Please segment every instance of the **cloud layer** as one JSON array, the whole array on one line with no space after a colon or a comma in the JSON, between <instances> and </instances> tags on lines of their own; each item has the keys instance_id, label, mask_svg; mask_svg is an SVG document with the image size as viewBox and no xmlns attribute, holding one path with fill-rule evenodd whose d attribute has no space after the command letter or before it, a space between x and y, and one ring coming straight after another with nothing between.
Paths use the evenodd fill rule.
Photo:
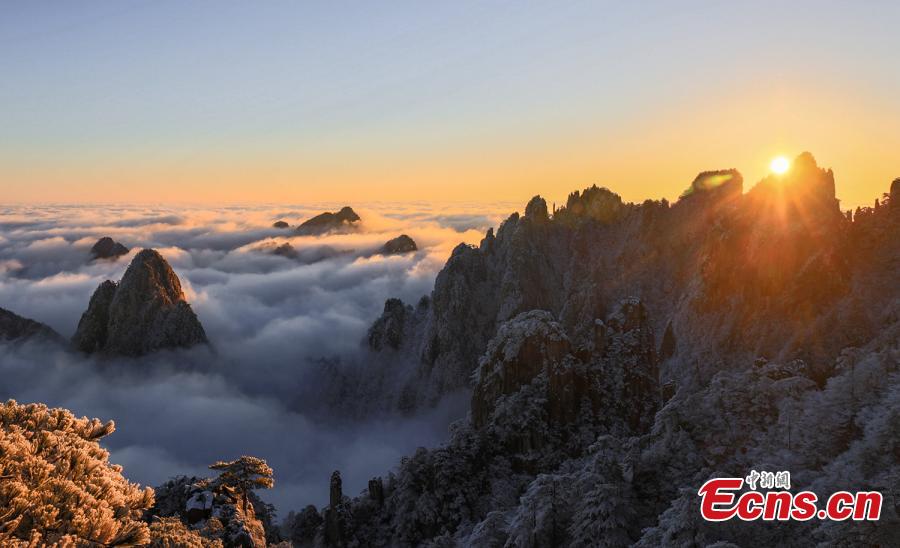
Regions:
<instances>
[{"instance_id":1,"label":"cloud layer","mask_svg":"<svg viewBox=\"0 0 900 548\"><path fill-rule=\"evenodd\" d=\"M355 234L300 236L271 227L280 218L294 225L321 211L338 209L339 203L296 207L159 208L50 206L0 208L0 306L48 324L67 337L72 334L94 288L105 279L119 279L136 251L147 246L158 249L172 265L215 348L163 353L137 360L96 360L57 349L29 345L0 347L0 397L67 407L78 414L116 420L119 430L106 440L114 458L132 480L154 485L175 474L205 474L208 462L252 453L267 459L276 471L276 489L266 496L283 512L326 500L328 476L333 469L342 469L347 492L355 494L371 476L384 473L417 446L436 444L445 438L447 425L465 412L465 395L450 398L435 409L416 417L380 416L358 423L317 413L316 386L309 386L320 357L355 359L368 326L380 314L385 298L397 296L412 303L432 289L435 275L458 242L475 243L512 208L507 204L453 206L418 203L355 206L364 221ZM110 236L132 249L117 261L89 261L89 249L100 236ZM416 253L387 257L375 253L385 241L402 233L410 234L421 249ZM276 255L271 250L288 242L297 252L292 258Z\"/></svg>"}]
</instances>

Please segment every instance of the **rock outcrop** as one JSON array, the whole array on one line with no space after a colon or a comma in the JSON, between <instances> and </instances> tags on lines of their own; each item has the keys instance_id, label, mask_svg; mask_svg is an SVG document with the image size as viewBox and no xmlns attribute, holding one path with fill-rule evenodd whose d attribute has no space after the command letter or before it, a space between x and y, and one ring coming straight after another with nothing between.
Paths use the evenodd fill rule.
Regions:
<instances>
[{"instance_id":1,"label":"rock outcrop","mask_svg":"<svg viewBox=\"0 0 900 548\"><path fill-rule=\"evenodd\" d=\"M136 255L119 284L107 280L101 284L91 298L88 308L82 316L72 342L73 346L82 352L126 356L140 356L157 350L169 348L184 348L208 342L204 329L186 300L179 280L171 267L159 253L151 249L145 249Z\"/></svg>"},{"instance_id":2,"label":"rock outcrop","mask_svg":"<svg viewBox=\"0 0 900 548\"><path fill-rule=\"evenodd\" d=\"M0 342L23 342L29 340L39 340L57 343L64 343L63 337L50 327L44 324L18 315L6 309L0 308Z\"/></svg>"},{"instance_id":3,"label":"rock outcrop","mask_svg":"<svg viewBox=\"0 0 900 548\"><path fill-rule=\"evenodd\" d=\"M347 231L356 229L361 219L351 207L345 206L337 212L325 212L303 222L297 229L300 234L311 235L320 234L337 231Z\"/></svg>"},{"instance_id":4,"label":"rock outcrop","mask_svg":"<svg viewBox=\"0 0 900 548\"><path fill-rule=\"evenodd\" d=\"M115 259L128 253L129 249L120 243L115 241L109 237L102 237L95 243L90 252L93 260L104 259Z\"/></svg>"},{"instance_id":5,"label":"rock outcrop","mask_svg":"<svg viewBox=\"0 0 900 548\"><path fill-rule=\"evenodd\" d=\"M369 329L367 339L369 347L374 350L380 350L384 348L399 348L403 341L405 323L407 316L412 316L413 312L412 307L405 305L400 299L392 298L385 302L383 314Z\"/></svg>"},{"instance_id":6,"label":"rock outcrop","mask_svg":"<svg viewBox=\"0 0 900 548\"><path fill-rule=\"evenodd\" d=\"M381 249L381 253L385 255L403 254L417 251L418 249L416 243L412 238L405 234L403 234L386 242Z\"/></svg>"},{"instance_id":7,"label":"rock outcrop","mask_svg":"<svg viewBox=\"0 0 900 548\"><path fill-rule=\"evenodd\" d=\"M534 222L545 222L549 221L549 215L546 202L541 196L534 196L525 207L525 218L532 220Z\"/></svg>"},{"instance_id":8,"label":"rock outcrop","mask_svg":"<svg viewBox=\"0 0 900 548\"><path fill-rule=\"evenodd\" d=\"M718 200L739 198L743 191L743 177L736 169L701 172L681 195L681 199L704 199L713 198Z\"/></svg>"},{"instance_id":9,"label":"rock outcrop","mask_svg":"<svg viewBox=\"0 0 900 548\"><path fill-rule=\"evenodd\" d=\"M472 399L472 421L477 428L487 425L496 406L502 402L503 397L518 392L523 386L532 383L540 374L548 377L572 366L575 358L571 355L571 344L563 329L548 311L536 310L520 314L502 325L497 334L489 343L486 351L474 376L474 391Z\"/></svg>"},{"instance_id":10,"label":"rock outcrop","mask_svg":"<svg viewBox=\"0 0 900 548\"><path fill-rule=\"evenodd\" d=\"M176 518L205 539L222 542L227 547L260 548L267 546L267 539L278 535L274 521L273 509L252 492L248 494L249 504L243 504L234 493L218 488L215 479L179 476L156 488L156 501L149 513L149 518Z\"/></svg>"},{"instance_id":11,"label":"rock outcrop","mask_svg":"<svg viewBox=\"0 0 900 548\"><path fill-rule=\"evenodd\" d=\"M532 385L527 397L545 402L543 412L551 424L556 426L574 424L587 403L590 410L605 422L618 421L638 431L648 426L659 404L658 372L653 333L644 308L639 299L623 300L616 312L603 321L595 320L595 339L590 349L575 350L564 329L549 312L538 310L522 313L501 325L496 336L490 342L473 377L472 420L475 427L480 428L489 424L496 428L503 423L502 414L495 416L497 408L511 395L522 392L523 386Z\"/></svg>"},{"instance_id":12,"label":"rock outcrop","mask_svg":"<svg viewBox=\"0 0 900 548\"><path fill-rule=\"evenodd\" d=\"M298 257L297 250L289 243L284 243L271 250L273 254L293 259Z\"/></svg>"}]
</instances>

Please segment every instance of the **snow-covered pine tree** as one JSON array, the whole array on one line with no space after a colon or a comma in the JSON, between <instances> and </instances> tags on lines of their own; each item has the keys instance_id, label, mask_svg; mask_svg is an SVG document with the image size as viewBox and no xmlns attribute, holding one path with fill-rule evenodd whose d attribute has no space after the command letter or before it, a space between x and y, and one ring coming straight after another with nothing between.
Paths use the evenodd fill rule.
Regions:
<instances>
[{"instance_id":1,"label":"snow-covered pine tree","mask_svg":"<svg viewBox=\"0 0 900 548\"><path fill-rule=\"evenodd\" d=\"M530 484L510 524L510 534L505 546L512 548L530 548L560 546L568 546L568 532L571 520L571 503L568 499L569 492L566 488L573 478L566 476L543 474Z\"/></svg>"},{"instance_id":2,"label":"snow-covered pine tree","mask_svg":"<svg viewBox=\"0 0 900 548\"><path fill-rule=\"evenodd\" d=\"M241 503L243 512L247 512L249 500L249 494L253 489L262 488L270 488L274 486L273 471L262 458L250 456L243 456L239 459L229 462L219 461L209 466L210 469L219 471L220 475L212 484L213 490L236 494Z\"/></svg>"},{"instance_id":3,"label":"snow-covered pine tree","mask_svg":"<svg viewBox=\"0 0 900 548\"><path fill-rule=\"evenodd\" d=\"M634 501L630 486L623 481L600 482L586 494L585 498L578 503L579 507L574 516L569 529L572 540L571 546L582 547L615 548L630 546L632 542L628 534L628 526L633 516Z\"/></svg>"},{"instance_id":4,"label":"snow-covered pine tree","mask_svg":"<svg viewBox=\"0 0 900 548\"><path fill-rule=\"evenodd\" d=\"M67 546L97 545L110 546L145 544L150 541L149 527L142 519L144 513L153 503L154 491L129 482L123 477L121 467L108 463L109 453L99 445L98 440L114 431L114 422L104 423L97 419L78 418L65 409L52 409L42 404L21 405L10 399L0 407L0 545L7 547L44 546L60 545Z\"/></svg>"},{"instance_id":5,"label":"snow-covered pine tree","mask_svg":"<svg viewBox=\"0 0 900 548\"><path fill-rule=\"evenodd\" d=\"M196 531L187 528L181 520L176 517L163 517L155 520L150 527L151 540L149 548L222 548L224 543L219 539L210 539L202 536Z\"/></svg>"}]
</instances>

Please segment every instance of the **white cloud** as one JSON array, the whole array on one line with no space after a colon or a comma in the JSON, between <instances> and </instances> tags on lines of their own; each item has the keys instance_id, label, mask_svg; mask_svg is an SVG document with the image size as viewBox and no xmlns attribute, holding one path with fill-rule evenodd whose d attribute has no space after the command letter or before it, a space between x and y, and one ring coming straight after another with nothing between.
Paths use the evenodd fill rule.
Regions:
<instances>
[{"instance_id":1,"label":"white cloud","mask_svg":"<svg viewBox=\"0 0 900 548\"><path fill-rule=\"evenodd\" d=\"M116 420L119 429L107 441L114 459L133 480L156 485L172 475L204 473L208 462L253 453L269 460L276 471L276 489L266 496L283 512L326 500L328 477L333 468L342 468L347 492L357 492L371 476L384 474L404 453L445 439L447 424L467 407L458 397L420 417L372 417L364 423L348 423L333 417L311 416L318 402L304 400L317 392L306 385L321 356L355 357L369 324L380 314L385 299L396 295L411 303L432 289L435 275L458 242L477 243L488 226L495 226L510 210L506 204L493 209L420 204L375 204L356 208L364 220L360 233L302 237L270 226L280 218L294 225L319 212L338 209L343 203L301 207L203 208L130 208L10 207L0 210L0 306L46 323L70 337L95 287L105 279L120 279L132 256L142 247L156 247L173 265L215 349L160 353L143 359L99 360L35 345L0 347L0 397L67 407L80 414ZM88 250L97 238L108 235L131 248L131 254L116 261L89 261ZM372 254L386 241L402 233L410 234L421 247L417 253L388 257ZM273 255L270 248L288 241L299 251L296 259Z\"/></svg>"}]
</instances>

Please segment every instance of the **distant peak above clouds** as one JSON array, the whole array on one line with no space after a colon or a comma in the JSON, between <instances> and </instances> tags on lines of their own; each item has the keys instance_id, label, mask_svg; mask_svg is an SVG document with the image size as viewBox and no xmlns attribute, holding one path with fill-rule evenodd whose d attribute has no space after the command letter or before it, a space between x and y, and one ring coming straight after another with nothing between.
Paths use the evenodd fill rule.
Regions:
<instances>
[{"instance_id":1,"label":"distant peak above clouds","mask_svg":"<svg viewBox=\"0 0 900 548\"><path fill-rule=\"evenodd\" d=\"M22 341L35 338L57 342L62 342L63 338L54 330L45 324L20 316L6 309L0 308L0 341Z\"/></svg>"},{"instance_id":2,"label":"distant peak above clouds","mask_svg":"<svg viewBox=\"0 0 900 548\"><path fill-rule=\"evenodd\" d=\"M401 235L386 242L382 248L382 254L386 255L401 254L417 251L418 249L416 242L409 236L405 234L401 234Z\"/></svg>"},{"instance_id":3,"label":"distant peak above clouds","mask_svg":"<svg viewBox=\"0 0 900 548\"><path fill-rule=\"evenodd\" d=\"M304 222L298 227L297 231L302 234L320 234L335 231L353 229L357 228L357 223L361 221L360 217L350 206L345 206L335 213L331 212L324 212Z\"/></svg>"},{"instance_id":4,"label":"distant peak above clouds","mask_svg":"<svg viewBox=\"0 0 900 548\"><path fill-rule=\"evenodd\" d=\"M180 281L168 262L154 249L145 249L136 255L118 285L108 280L101 284L91 298L88 308L82 316L72 342L76 349L89 353L98 352L111 355L140 356L163 348L184 348L208 342L204 329L185 298Z\"/></svg>"},{"instance_id":5,"label":"distant peak above clouds","mask_svg":"<svg viewBox=\"0 0 900 548\"><path fill-rule=\"evenodd\" d=\"M110 237L101 237L94 245L91 249L91 255L93 260L104 259L115 259L128 253L129 249L122 244L114 240Z\"/></svg>"}]
</instances>

